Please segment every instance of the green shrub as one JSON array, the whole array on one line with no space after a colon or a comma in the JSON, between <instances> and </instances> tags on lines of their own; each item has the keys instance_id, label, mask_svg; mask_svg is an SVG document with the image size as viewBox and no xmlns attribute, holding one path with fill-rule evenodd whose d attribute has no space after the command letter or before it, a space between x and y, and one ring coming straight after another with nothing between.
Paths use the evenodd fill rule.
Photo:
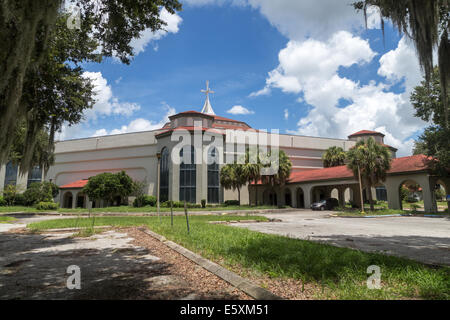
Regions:
<instances>
[{"instance_id":1,"label":"green shrub","mask_svg":"<svg viewBox=\"0 0 450 320\"><path fill-rule=\"evenodd\" d=\"M184 202L180 201L174 201L173 203L173 207L178 208L183 208L184 206Z\"/></svg>"},{"instance_id":2,"label":"green shrub","mask_svg":"<svg viewBox=\"0 0 450 320\"><path fill-rule=\"evenodd\" d=\"M160 203L160 207L169 208L170 206L171 201L165 201Z\"/></svg>"},{"instance_id":3,"label":"green shrub","mask_svg":"<svg viewBox=\"0 0 450 320\"><path fill-rule=\"evenodd\" d=\"M414 203L410 205L411 209L413 212L417 212L417 210L420 206L418 204Z\"/></svg>"},{"instance_id":4,"label":"green shrub","mask_svg":"<svg viewBox=\"0 0 450 320\"><path fill-rule=\"evenodd\" d=\"M13 185L10 184L6 185L3 191L3 195L5 202L6 200L7 205L11 206L15 204L15 200L16 196L18 193L17 187L14 185Z\"/></svg>"},{"instance_id":5,"label":"green shrub","mask_svg":"<svg viewBox=\"0 0 450 320\"><path fill-rule=\"evenodd\" d=\"M225 206L239 206L239 201L237 200L226 200L224 203Z\"/></svg>"},{"instance_id":6,"label":"green shrub","mask_svg":"<svg viewBox=\"0 0 450 320\"><path fill-rule=\"evenodd\" d=\"M408 197L410 193L409 189L404 186L401 186L400 191L400 196L402 201L406 201L406 200Z\"/></svg>"},{"instance_id":7,"label":"green shrub","mask_svg":"<svg viewBox=\"0 0 450 320\"><path fill-rule=\"evenodd\" d=\"M201 207L204 208L206 207L206 201L207 200L203 199L201 201Z\"/></svg>"},{"instance_id":8,"label":"green shrub","mask_svg":"<svg viewBox=\"0 0 450 320\"><path fill-rule=\"evenodd\" d=\"M4 200L3 196L0 196L0 206L6 206L7 204L6 200Z\"/></svg>"},{"instance_id":9,"label":"green shrub","mask_svg":"<svg viewBox=\"0 0 450 320\"><path fill-rule=\"evenodd\" d=\"M442 201L445 197L446 196L445 191L441 188L437 188L435 192L436 198L438 201Z\"/></svg>"},{"instance_id":10,"label":"green shrub","mask_svg":"<svg viewBox=\"0 0 450 320\"><path fill-rule=\"evenodd\" d=\"M46 181L42 182L36 182L31 184L28 188L23 194L24 198L24 205L31 206L37 203L42 202L53 202L53 198L57 196L59 192L58 186L51 182Z\"/></svg>"},{"instance_id":11,"label":"green shrub","mask_svg":"<svg viewBox=\"0 0 450 320\"><path fill-rule=\"evenodd\" d=\"M58 203L50 202L40 202L36 205L36 209L39 210L57 210L58 208Z\"/></svg>"},{"instance_id":12,"label":"green shrub","mask_svg":"<svg viewBox=\"0 0 450 320\"><path fill-rule=\"evenodd\" d=\"M16 194L14 201L14 205L19 206L26 206L26 201L24 195L19 193L20 194Z\"/></svg>"},{"instance_id":13,"label":"green shrub","mask_svg":"<svg viewBox=\"0 0 450 320\"><path fill-rule=\"evenodd\" d=\"M184 201L172 201L173 207L174 208L184 208ZM164 206L170 207L170 201L165 201L167 202L163 203ZM186 204L187 208L190 208L191 203L188 203Z\"/></svg>"},{"instance_id":14,"label":"green shrub","mask_svg":"<svg viewBox=\"0 0 450 320\"><path fill-rule=\"evenodd\" d=\"M154 196L143 195L136 197L134 201L133 202L133 206L135 207L154 206L156 205L156 197Z\"/></svg>"}]
</instances>

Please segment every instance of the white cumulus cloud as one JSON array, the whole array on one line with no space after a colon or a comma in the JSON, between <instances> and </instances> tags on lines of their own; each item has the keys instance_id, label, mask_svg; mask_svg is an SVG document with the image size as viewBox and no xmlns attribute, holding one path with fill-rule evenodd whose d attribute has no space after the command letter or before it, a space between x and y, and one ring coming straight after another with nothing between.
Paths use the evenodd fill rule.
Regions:
<instances>
[{"instance_id":1,"label":"white cumulus cloud","mask_svg":"<svg viewBox=\"0 0 450 320\"><path fill-rule=\"evenodd\" d=\"M379 59L380 65L378 74L385 76L389 83L376 83L372 80L368 85L363 85L348 79L340 77L337 71L340 66L348 67L353 63L369 63L375 54L363 49L362 40L356 37L347 38L347 42L356 41L350 46L359 52L348 53L345 47L336 46L334 41L322 42L314 45L322 50L315 50L310 60L310 65L303 65L298 62L289 63L302 55L312 48L305 42L284 52L284 58L280 52L280 65L277 69L279 74L274 78L270 72L267 82L267 86L276 87L288 92L293 85L287 86L280 79L286 75L294 78L302 89L298 91L289 91L296 93L302 92L304 96L304 101L313 106L306 116L300 119L296 133L304 135L308 135L345 138L350 134L363 129L382 131L385 135L385 142L399 149L398 155L407 155L411 153L412 141L410 137L424 126L424 122L414 116L414 111L409 99L410 92L420 79L420 72L413 49L405 45L405 41L400 41L397 48L385 54ZM404 80L406 90L402 93L389 92L390 85ZM338 107L339 99L347 99L350 103L344 107Z\"/></svg>"},{"instance_id":2,"label":"white cumulus cloud","mask_svg":"<svg viewBox=\"0 0 450 320\"><path fill-rule=\"evenodd\" d=\"M108 132L107 130L103 128L96 131L92 136L99 136L119 134L135 132L148 131L159 129L163 127L165 123L169 121L170 116L176 113L175 109L167 105L165 106L166 112L162 119L158 121L150 120L142 118L138 118L131 121L128 125L124 125L119 128L114 129Z\"/></svg>"},{"instance_id":3,"label":"white cumulus cloud","mask_svg":"<svg viewBox=\"0 0 450 320\"><path fill-rule=\"evenodd\" d=\"M231 108L232 109L227 110L227 113L235 115L245 115L254 114L254 111L248 109L240 105L236 105Z\"/></svg>"},{"instance_id":4,"label":"white cumulus cloud","mask_svg":"<svg viewBox=\"0 0 450 320\"><path fill-rule=\"evenodd\" d=\"M84 72L82 77L88 78L92 81L94 88L93 88L95 103L92 109L85 110L85 115L87 120L96 120L100 116L120 115L125 116L130 116L134 112L140 110L140 105L135 103L125 102L121 102L118 98L114 96L111 87L103 76L101 72Z\"/></svg>"},{"instance_id":5,"label":"white cumulus cloud","mask_svg":"<svg viewBox=\"0 0 450 320\"><path fill-rule=\"evenodd\" d=\"M160 17L167 25L163 26L163 30L158 30L154 32L151 29L147 29L141 32L140 38L136 38L131 40L130 45L133 49L134 54L137 55L145 50L145 49L149 43L159 40L165 36L169 33L178 33L179 29L182 19L179 15L169 13L164 7L160 13ZM157 50L157 46L155 45L154 49Z\"/></svg>"}]
</instances>

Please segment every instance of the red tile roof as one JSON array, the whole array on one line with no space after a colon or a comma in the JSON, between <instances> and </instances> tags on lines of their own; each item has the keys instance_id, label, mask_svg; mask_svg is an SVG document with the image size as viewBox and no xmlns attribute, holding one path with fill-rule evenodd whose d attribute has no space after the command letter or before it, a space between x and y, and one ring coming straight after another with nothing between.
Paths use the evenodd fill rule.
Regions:
<instances>
[{"instance_id":1,"label":"red tile roof","mask_svg":"<svg viewBox=\"0 0 450 320\"><path fill-rule=\"evenodd\" d=\"M349 137L363 135L375 134L384 136L384 134L380 132L367 130L363 130L359 131L348 136Z\"/></svg>"},{"instance_id":2,"label":"red tile roof","mask_svg":"<svg viewBox=\"0 0 450 320\"><path fill-rule=\"evenodd\" d=\"M58 187L61 189L67 189L82 188L88 183L88 179L83 179Z\"/></svg>"},{"instance_id":3,"label":"red tile roof","mask_svg":"<svg viewBox=\"0 0 450 320\"><path fill-rule=\"evenodd\" d=\"M387 173L393 173L410 172L427 170L429 167L427 163L430 159L430 158L424 155L420 154L421 155L416 155L404 157L393 159L391 165L391 169Z\"/></svg>"},{"instance_id":4,"label":"red tile roof","mask_svg":"<svg viewBox=\"0 0 450 320\"><path fill-rule=\"evenodd\" d=\"M245 122L237 120L224 117L215 115L211 115L203 113L197 111L189 110L191 111L186 111L178 113L169 117L170 118L175 117L181 115L188 114L192 114L203 115L205 116L214 118L214 120L218 120L225 121L234 122L243 123L247 125Z\"/></svg>"},{"instance_id":5,"label":"red tile roof","mask_svg":"<svg viewBox=\"0 0 450 320\"><path fill-rule=\"evenodd\" d=\"M179 130L183 130L194 131L196 127L192 126L181 126L173 129L168 129L157 134L155 135L157 136L162 135L166 133L175 131ZM222 134L224 133L219 130L213 129L214 128L201 127L201 129L203 132L208 130L210 132Z\"/></svg>"},{"instance_id":6,"label":"red tile roof","mask_svg":"<svg viewBox=\"0 0 450 320\"><path fill-rule=\"evenodd\" d=\"M353 172L345 166L339 166L335 167L309 170L307 171L296 171L291 173L288 183L316 181L328 180L343 179L353 178ZM415 156L410 156L392 159L391 168L388 172L388 174L394 174L408 172L414 172L428 170L427 160L430 159L424 155L413 155Z\"/></svg>"},{"instance_id":7,"label":"red tile roof","mask_svg":"<svg viewBox=\"0 0 450 320\"><path fill-rule=\"evenodd\" d=\"M259 131L252 128L244 126L235 125L227 124L215 123L211 126L214 128L221 129L228 129L243 130L245 131L250 130Z\"/></svg>"},{"instance_id":8,"label":"red tile roof","mask_svg":"<svg viewBox=\"0 0 450 320\"><path fill-rule=\"evenodd\" d=\"M234 122L243 123L247 125L245 122L241 121L228 118L227 118L220 116L214 115L215 120L227 121Z\"/></svg>"},{"instance_id":9,"label":"red tile roof","mask_svg":"<svg viewBox=\"0 0 450 320\"><path fill-rule=\"evenodd\" d=\"M398 149L392 146L382 143L380 144L391 149L394 149L396 152Z\"/></svg>"},{"instance_id":10,"label":"red tile roof","mask_svg":"<svg viewBox=\"0 0 450 320\"><path fill-rule=\"evenodd\" d=\"M345 166L336 166L338 167L333 167L320 169L316 169L305 171L296 172L292 172L289 179L289 183L299 182L314 181L335 179L339 179L352 178L354 174Z\"/></svg>"}]
</instances>

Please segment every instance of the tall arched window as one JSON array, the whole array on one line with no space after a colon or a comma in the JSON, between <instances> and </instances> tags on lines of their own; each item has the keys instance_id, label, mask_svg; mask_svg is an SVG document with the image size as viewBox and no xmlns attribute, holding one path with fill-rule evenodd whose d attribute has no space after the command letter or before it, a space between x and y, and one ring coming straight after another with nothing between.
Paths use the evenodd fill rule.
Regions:
<instances>
[{"instance_id":1,"label":"tall arched window","mask_svg":"<svg viewBox=\"0 0 450 320\"><path fill-rule=\"evenodd\" d=\"M164 202L169 200L169 153L168 148L164 147L161 152L160 175L160 202Z\"/></svg>"},{"instance_id":2,"label":"tall arched window","mask_svg":"<svg viewBox=\"0 0 450 320\"><path fill-rule=\"evenodd\" d=\"M207 178L208 182L208 195L207 197L208 203L219 203L219 162L217 149L213 148L208 154L208 174Z\"/></svg>"},{"instance_id":3,"label":"tall arched window","mask_svg":"<svg viewBox=\"0 0 450 320\"><path fill-rule=\"evenodd\" d=\"M39 166L35 166L28 174L27 184L27 188L29 188L30 185L35 182L41 182L42 178L42 170Z\"/></svg>"},{"instance_id":4,"label":"tall arched window","mask_svg":"<svg viewBox=\"0 0 450 320\"><path fill-rule=\"evenodd\" d=\"M13 164L11 160L10 162L7 163L6 167L6 171L4 184L5 188L7 185L16 185L17 180L18 166Z\"/></svg>"},{"instance_id":5,"label":"tall arched window","mask_svg":"<svg viewBox=\"0 0 450 320\"><path fill-rule=\"evenodd\" d=\"M184 201L192 203L196 203L196 172L195 155L195 151L193 146L185 146L181 149L180 154L181 163L180 166L180 182L179 197L180 201ZM185 163L184 158L190 159L190 163Z\"/></svg>"}]
</instances>

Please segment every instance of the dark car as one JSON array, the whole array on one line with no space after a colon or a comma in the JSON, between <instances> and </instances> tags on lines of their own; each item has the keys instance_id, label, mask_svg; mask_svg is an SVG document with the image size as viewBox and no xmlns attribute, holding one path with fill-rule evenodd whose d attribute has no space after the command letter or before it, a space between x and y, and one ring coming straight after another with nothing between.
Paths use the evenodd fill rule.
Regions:
<instances>
[{"instance_id":1,"label":"dark car","mask_svg":"<svg viewBox=\"0 0 450 320\"><path fill-rule=\"evenodd\" d=\"M312 210L333 210L334 208L339 206L339 203L337 199L333 198L328 198L312 204L311 207Z\"/></svg>"}]
</instances>

